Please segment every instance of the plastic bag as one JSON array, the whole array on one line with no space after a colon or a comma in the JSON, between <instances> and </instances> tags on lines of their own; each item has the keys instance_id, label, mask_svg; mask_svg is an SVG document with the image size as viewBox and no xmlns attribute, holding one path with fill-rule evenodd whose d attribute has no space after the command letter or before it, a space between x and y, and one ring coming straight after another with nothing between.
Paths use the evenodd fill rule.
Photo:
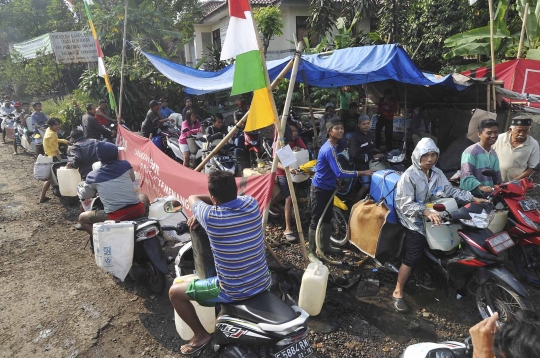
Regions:
<instances>
[{"instance_id":1,"label":"plastic bag","mask_svg":"<svg viewBox=\"0 0 540 358\"><path fill-rule=\"evenodd\" d=\"M53 158L51 157L45 156L40 154L37 159L34 165L34 178L41 181L46 181L50 179L51 175L51 168L53 164Z\"/></svg>"},{"instance_id":2,"label":"plastic bag","mask_svg":"<svg viewBox=\"0 0 540 358\"><path fill-rule=\"evenodd\" d=\"M117 223L114 221L106 221L102 223L97 223L93 225L93 238L95 258L97 266L112 274L123 282L129 272L133 262L134 246L134 234L135 226L133 222L123 222Z\"/></svg>"}]
</instances>

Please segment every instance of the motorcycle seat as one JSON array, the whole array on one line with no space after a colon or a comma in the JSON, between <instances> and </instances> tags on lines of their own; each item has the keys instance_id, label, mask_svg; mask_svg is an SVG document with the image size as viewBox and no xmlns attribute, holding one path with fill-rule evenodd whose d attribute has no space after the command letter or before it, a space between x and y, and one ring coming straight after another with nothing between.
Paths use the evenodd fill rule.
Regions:
<instances>
[{"instance_id":1,"label":"motorcycle seat","mask_svg":"<svg viewBox=\"0 0 540 358\"><path fill-rule=\"evenodd\" d=\"M296 318L296 314L291 307L270 292L266 291L249 299L237 302L221 305L221 311L220 315L228 315L244 319L251 322L258 323L262 323L276 325L291 321Z\"/></svg>"}]
</instances>

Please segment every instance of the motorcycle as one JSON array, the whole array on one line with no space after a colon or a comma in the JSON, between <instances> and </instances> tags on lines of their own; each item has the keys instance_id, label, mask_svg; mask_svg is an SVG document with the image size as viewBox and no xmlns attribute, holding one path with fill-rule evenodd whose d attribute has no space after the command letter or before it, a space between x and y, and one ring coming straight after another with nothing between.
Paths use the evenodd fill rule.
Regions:
<instances>
[{"instance_id":1,"label":"motorcycle","mask_svg":"<svg viewBox=\"0 0 540 358\"><path fill-rule=\"evenodd\" d=\"M450 298L455 298L459 290L466 289L475 296L476 306L483 319L491 316L488 306L499 312L500 321L504 322L518 309L532 309L531 303L527 299L528 293L521 283L503 266L506 261L500 254L514 245L507 232L494 233L487 228L494 216L493 205L489 203L470 203L458 209L455 199L451 198L436 199L432 208L441 214L444 222L439 226L431 225L430 221L424 217L425 235L428 246L424 250L425 262L413 270L413 276L419 286L431 286L437 276L441 278ZM389 267L396 272L398 271L391 261L399 257L403 245L404 233L385 235L383 229L375 259L378 265Z\"/></svg>"},{"instance_id":2,"label":"motorcycle","mask_svg":"<svg viewBox=\"0 0 540 358\"><path fill-rule=\"evenodd\" d=\"M469 337L463 342L447 341L439 343L425 342L412 345L407 348L399 358L472 358L473 354L473 348L471 338Z\"/></svg>"},{"instance_id":3,"label":"motorcycle","mask_svg":"<svg viewBox=\"0 0 540 358\"><path fill-rule=\"evenodd\" d=\"M315 353L307 339L308 329L306 322L309 316L307 312L296 306L289 305L270 292L266 291L246 300L225 304L220 304L220 309L216 321L213 345L214 350L221 358L254 358L258 357L293 358L305 358L310 357ZM189 245L185 245L180 251L175 262L175 268L178 276L185 274L182 255L186 255ZM176 226L162 227L168 230L175 229L179 235L185 230L185 222L181 222ZM175 208L182 208L178 201Z\"/></svg>"},{"instance_id":4,"label":"motorcycle","mask_svg":"<svg viewBox=\"0 0 540 358\"><path fill-rule=\"evenodd\" d=\"M2 131L5 131L6 135L7 138L10 139L14 140L15 138L15 130L16 132L15 125L16 127L15 118L15 113L11 113L0 117L0 123Z\"/></svg>"},{"instance_id":5,"label":"motorcycle","mask_svg":"<svg viewBox=\"0 0 540 358\"><path fill-rule=\"evenodd\" d=\"M519 180L501 184L497 184L496 173L491 170L484 170L483 174L494 177L495 188L490 197L494 205L499 206L508 216L505 228L510 236L517 245L513 250L513 262L517 270L527 281L540 287L540 204L534 199L526 197L527 192L540 185L534 183L530 177ZM540 170L540 165L535 168L535 170Z\"/></svg>"},{"instance_id":6,"label":"motorcycle","mask_svg":"<svg viewBox=\"0 0 540 358\"><path fill-rule=\"evenodd\" d=\"M129 272L129 276L136 281L141 281L145 282L149 289L155 293L162 293L166 286L166 275L168 272L167 260L163 251L161 235L162 231L166 230L161 225L160 218L143 217L136 219L130 220L135 227L134 234L135 246L132 266ZM95 210L103 210L103 205L98 195L97 197L87 200L81 200L84 211ZM182 207L176 208L174 206L175 200L170 200L164 203L167 212L175 214L181 212ZM91 243L91 249L93 253L93 243ZM156 203L156 200L151 206Z\"/></svg>"},{"instance_id":7,"label":"motorcycle","mask_svg":"<svg viewBox=\"0 0 540 358\"><path fill-rule=\"evenodd\" d=\"M31 132L21 123L17 122L16 126L15 139L17 145L21 147L28 153L34 153L36 144L33 136Z\"/></svg>"}]
</instances>

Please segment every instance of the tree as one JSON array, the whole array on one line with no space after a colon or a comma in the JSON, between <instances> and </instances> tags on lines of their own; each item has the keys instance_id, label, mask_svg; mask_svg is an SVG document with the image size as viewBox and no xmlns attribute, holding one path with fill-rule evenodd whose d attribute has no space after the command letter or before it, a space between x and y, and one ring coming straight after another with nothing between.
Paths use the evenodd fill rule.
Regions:
<instances>
[{"instance_id":1,"label":"tree","mask_svg":"<svg viewBox=\"0 0 540 358\"><path fill-rule=\"evenodd\" d=\"M266 56L270 41L274 36L279 36L283 34L282 30L284 26L282 18L282 13L278 6L267 6L265 7L259 7L254 10L254 17L257 27L259 31L262 36L262 40L264 51L264 55Z\"/></svg>"}]
</instances>

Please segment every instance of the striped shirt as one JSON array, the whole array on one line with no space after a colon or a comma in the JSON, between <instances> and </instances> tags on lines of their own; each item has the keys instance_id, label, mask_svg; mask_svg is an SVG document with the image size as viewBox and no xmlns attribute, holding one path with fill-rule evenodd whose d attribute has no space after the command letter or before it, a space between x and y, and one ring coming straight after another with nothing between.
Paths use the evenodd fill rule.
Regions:
<instances>
[{"instance_id":1,"label":"striped shirt","mask_svg":"<svg viewBox=\"0 0 540 358\"><path fill-rule=\"evenodd\" d=\"M498 157L496 152L491 148L489 152L484 149L478 142L466 148L462 155L461 162L461 174L460 187L465 190L472 191L476 189L479 185L493 187L494 184L492 178L482 174L482 171L486 169L492 169L497 171L499 183L502 182Z\"/></svg>"},{"instance_id":2,"label":"striped shirt","mask_svg":"<svg viewBox=\"0 0 540 358\"><path fill-rule=\"evenodd\" d=\"M221 289L220 298L231 301L244 300L264 291L270 287L270 277L267 262L266 262L260 211L257 201L251 196L239 196L238 198L229 202L216 206L209 205L200 200L196 202L192 211L197 220L206 231L208 235L216 267L217 276Z\"/></svg>"}]
</instances>

